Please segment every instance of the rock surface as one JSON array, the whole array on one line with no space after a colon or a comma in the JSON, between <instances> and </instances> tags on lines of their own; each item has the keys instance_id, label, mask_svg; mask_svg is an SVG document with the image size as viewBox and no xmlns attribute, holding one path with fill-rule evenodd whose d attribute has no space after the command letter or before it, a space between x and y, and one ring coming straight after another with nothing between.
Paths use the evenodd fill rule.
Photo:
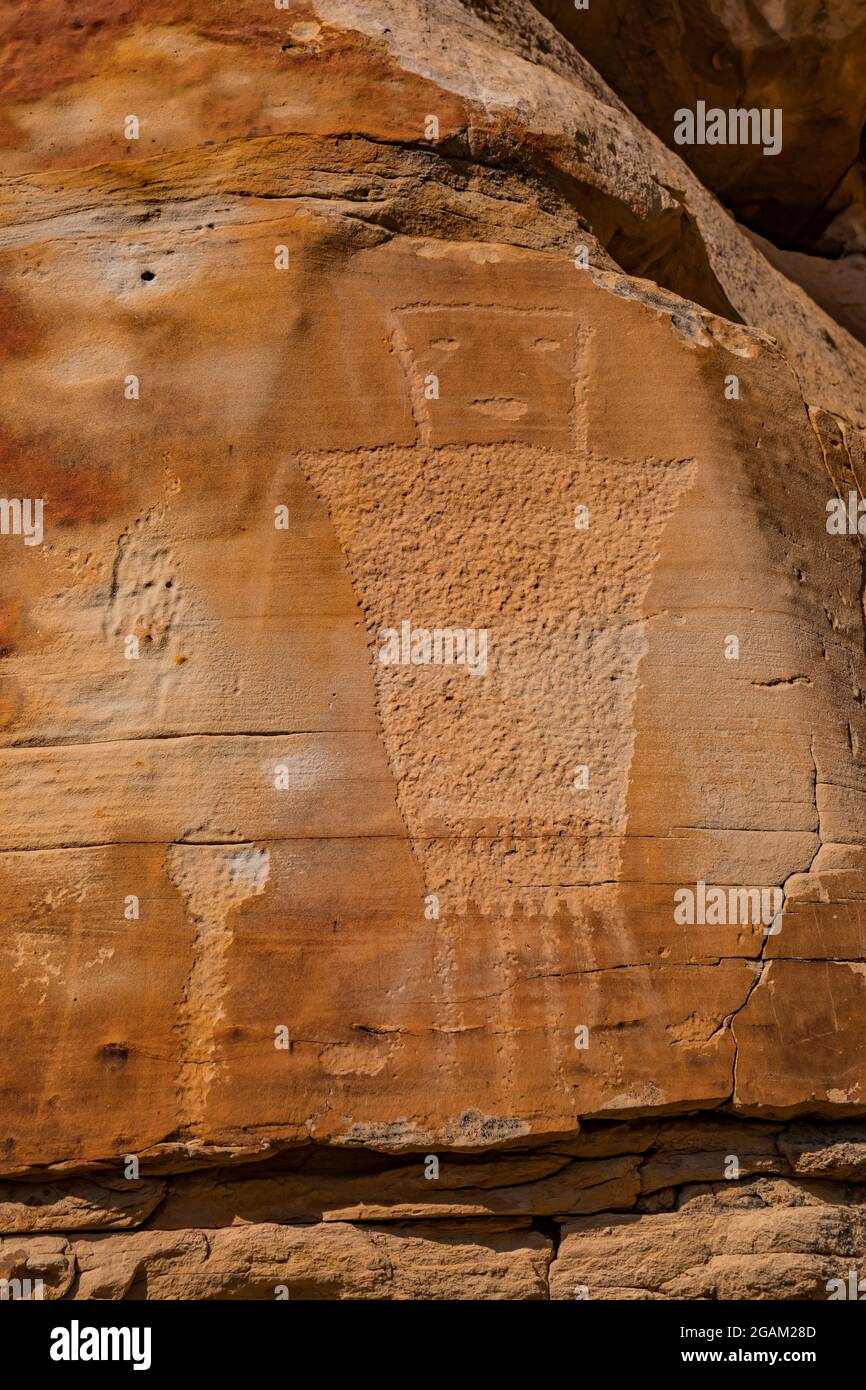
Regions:
<instances>
[{"instance_id":1,"label":"rock surface","mask_svg":"<svg viewBox=\"0 0 866 1390\"><path fill-rule=\"evenodd\" d=\"M45 500L42 544L0 535L0 952L2 979L0 1263L6 1279L42 1277L52 1298L259 1298L442 1298L653 1297L818 1297L860 1248L866 975L866 682L862 537L827 534L827 503L866 484L866 346L806 291L629 110L532 4L335 0L290 5L86 0L73 20L62 5L8 5L0 28L0 287L4 308L0 410L3 497ZM404 626L487 636L477 664L383 664L381 633ZM780 895L775 921L676 922L674 893L704 884ZM819 1258L803 1255L824 1207L829 1241Z\"/></svg>"},{"instance_id":2,"label":"rock surface","mask_svg":"<svg viewBox=\"0 0 866 1390\"><path fill-rule=\"evenodd\" d=\"M468 1156L445 1153L435 1174L428 1159L303 1147L261 1163L124 1184L102 1180L66 1180L64 1201L57 1200L57 1185L22 1181L1 1191L0 1278L42 1282L40 1297L52 1299L579 1299L687 1298L826 1299L865 1255L863 1126L840 1138L838 1123L744 1121L722 1115L617 1124L589 1122L578 1137L529 1150Z\"/></svg>"},{"instance_id":3,"label":"rock surface","mask_svg":"<svg viewBox=\"0 0 866 1390\"><path fill-rule=\"evenodd\" d=\"M743 0L655 0L650 7L637 0L605 0L604 4L575 5L572 0L535 0L536 7L559 27L647 127L684 157L691 168L743 221L788 246L808 246L839 213L840 186L866 169L866 87L861 79L866 52L866 13L858 0L780 0L770 4L751 4ZM706 143L676 146L674 140L676 110L695 107L703 99L707 108L780 110L783 114L782 149L765 157L762 144L727 145Z\"/></svg>"}]
</instances>

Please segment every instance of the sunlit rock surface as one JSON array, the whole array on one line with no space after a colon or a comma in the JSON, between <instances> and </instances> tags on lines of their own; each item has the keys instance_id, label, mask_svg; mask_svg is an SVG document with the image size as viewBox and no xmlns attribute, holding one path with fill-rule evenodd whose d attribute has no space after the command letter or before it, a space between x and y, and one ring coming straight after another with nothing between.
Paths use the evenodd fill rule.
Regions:
<instances>
[{"instance_id":1,"label":"sunlit rock surface","mask_svg":"<svg viewBox=\"0 0 866 1390\"><path fill-rule=\"evenodd\" d=\"M43 502L42 535L10 522L0 540L0 956L3 960L0 1278L42 1277L51 1297L262 1298L449 1298L648 1297L822 1297L862 1236L851 1193L863 1178L866 796L863 567L856 503L865 480L866 352L639 122L534 7L337 0L273 11L258 4L90 3L71 20L61 5L7 7L0 160L2 496ZM821 1205L836 1232L820 1259L798 1257ZM676 916L677 893L704 903L707 884L727 907ZM847 532L830 534L828 503L838 497ZM779 897L769 918L750 908L762 891Z\"/></svg>"}]
</instances>

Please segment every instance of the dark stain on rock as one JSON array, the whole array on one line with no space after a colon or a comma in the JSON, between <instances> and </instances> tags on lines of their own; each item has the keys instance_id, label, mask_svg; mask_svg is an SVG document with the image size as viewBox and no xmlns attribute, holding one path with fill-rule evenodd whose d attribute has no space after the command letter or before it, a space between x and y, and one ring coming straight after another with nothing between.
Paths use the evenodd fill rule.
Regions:
<instances>
[{"instance_id":1,"label":"dark stain on rock","mask_svg":"<svg viewBox=\"0 0 866 1390\"><path fill-rule=\"evenodd\" d=\"M121 1069L129 1059L129 1050L127 1045L120 1043L107 1043L100 1048L99 1055L102 1061L112 1069Z\"/></svg>"},{"instance_id":2,"label":"dark stain on rock","mask_svg":"<svg viewBox=\"0 0 866 1390\"><path fill-rule=\"evenodd\" d=\"M76 448L67 441L63 447L51 432L17 438L7 431L0 429L0 474L6 482L4 495L42 498L45 503L45 529L48 537L52 528L91 522L101 522L118 510L122 500L118 477L107 468L78 457Z\"/></svg>"}]
</instances>

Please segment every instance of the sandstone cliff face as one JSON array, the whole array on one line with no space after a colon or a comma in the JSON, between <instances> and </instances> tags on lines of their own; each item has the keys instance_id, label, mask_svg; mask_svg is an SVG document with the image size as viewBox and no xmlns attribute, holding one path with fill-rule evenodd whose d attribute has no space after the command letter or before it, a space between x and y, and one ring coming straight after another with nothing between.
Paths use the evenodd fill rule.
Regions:
<instances>
[{"instance_id":1,"label":"sandstone cliff face","mask_svg":"<svg viewBox=\"0 0 866 1390\"><path fill-rule=\"evenodd\" d=\"M3 497L44 501L44 537L0 535L2 976L0 1278L39 1277L56 1298L470 1298L816 1298L862 1254L866 865L866 680L862 535L827 533L827 501L858 499L866 477L866 348L638 121L570 42L529 4L330 0L301 5L87 2L71 20L62 5L7 7L0 135L0 265L6 368L0 380ZM676 920L674 894L703 885L778 895L772 918ZM470 643L463 664L424 658L424 631ZM407 665L404 626L423 635Z\"/></svg>"},{"instance_id":2,"label":"sandstone cliff face","mask_svg":"<svg viewBox=\"0 0 866 1390\"><path fill-rule=\"evenodd\" d=\"M753 232L773 239L760 241L761 251L861 342L866 340L866 90L862 77L866 48L866 12L858 0L782 0L756 5L726 0L655 0L650 6L634 0L607 0L602 6L581 0L534 0L536 5L595 67L634 113L695 172ZM716 131L691 143L679 143L677 132L681 113L695 110L699 101L708 109L749 111L778 129L778 143L718 143Z\"/></svg>"},{"instance_id":3,"label":"sandstone cliff face","mask_svg":"<svg viewBox=\"0 0 866 1390\"><path fill-rule=\"evenodd\" d=\"M780 150L767 157L760 143L732 147L705 143L680 148L690 166L746 223L788 245L808 245L840 211L840 190L846 183L850 192L861 182L866 150L862 134L866 117L866 88L861 78L866 51L866 14L858 0L779 0L761 5L728 0L656 0L649 6L634 0L613 0L603 5L570 0L535 0L536 7L558 26L647 126L673 148L676 110L704 101L708 107L778 108L783 114L784 136Z\"/></svg>"}]
</instances>

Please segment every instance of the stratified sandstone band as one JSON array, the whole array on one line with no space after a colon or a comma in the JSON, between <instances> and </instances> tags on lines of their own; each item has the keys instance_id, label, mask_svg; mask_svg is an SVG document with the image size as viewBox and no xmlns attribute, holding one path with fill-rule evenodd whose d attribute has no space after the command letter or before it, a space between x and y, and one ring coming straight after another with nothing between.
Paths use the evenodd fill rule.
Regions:
<instances>
[{"instance_id":1,"label":"stratified sandstone band","mask_svg":"<svg viewBox=\"0 0 866 1390\"><path fill-rule=\"evenodd\" d=\"M93 0L83 33L12 6L0 146L0 285L5 313L0 415L4 496L44 500L42 544L3 535L0 601L0 954L3 961L0 1277L38 1270L55 1297L273 1297L276 1284L304 1297L591 1297L818 1297L861 1248L866 745L862 536L829 534L827 501L863 493L866 349L790 282L533 7L404 3L328 0L271 11L254 4L130 4L122 21ZM675 894L707 885L780 892L778 919L676 921ZM381 634L485 634L484 664L383 661ZM811 1223L832 1217L833 1240L808 1258ZM648 1284L643 1251L662 1250Z\"/></svg>"}]
</instances>

